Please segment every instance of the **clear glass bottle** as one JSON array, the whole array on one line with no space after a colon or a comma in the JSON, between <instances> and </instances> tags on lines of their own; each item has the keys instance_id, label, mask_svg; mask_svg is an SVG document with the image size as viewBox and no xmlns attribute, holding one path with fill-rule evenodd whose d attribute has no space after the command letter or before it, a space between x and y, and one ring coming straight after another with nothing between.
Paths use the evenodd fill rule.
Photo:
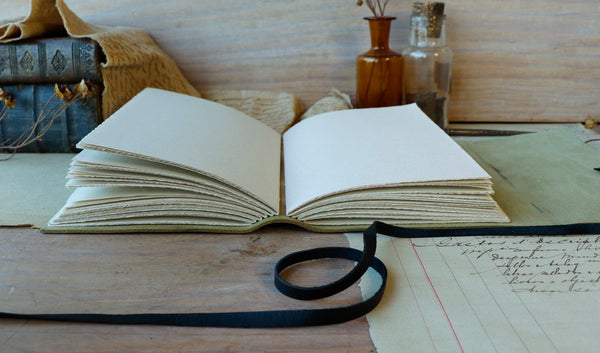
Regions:
<instances>
[{"instance_id":1,"label":"clear glass bottle","mask_svg":"<svg viewBox=\"0 0 600 353\"><path fill-rule=\"evenodd\" d=\"M410 44L402 53L404 61L403 70L404 87L403 92L403 104L416 103L436 124L445 129L448 122L448 110L451 75L452 50L446 44L446 18L444 14L444 2L414 2L411 19Z\"/></svg>"}]
</instances>

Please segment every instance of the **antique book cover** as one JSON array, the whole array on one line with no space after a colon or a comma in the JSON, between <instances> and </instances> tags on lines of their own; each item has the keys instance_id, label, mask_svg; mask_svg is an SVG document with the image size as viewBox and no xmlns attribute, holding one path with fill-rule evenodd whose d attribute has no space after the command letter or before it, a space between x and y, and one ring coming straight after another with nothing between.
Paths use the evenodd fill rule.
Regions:
<instances>
[{"instance_id":1,"label":"antique book cover","mask_svg":"<svg viewBox=\"0 0 600 353\"><path fill-rule=\"evenodd\" d=\"M100 69L101 64L105 60L102 50L95 41L83 38L61 37L59 38L41 38L0 44L0 84L49 83L57 83L78 82L83 79L98 83L102 83L102 75Z\"/></svg>"}]
</instances>

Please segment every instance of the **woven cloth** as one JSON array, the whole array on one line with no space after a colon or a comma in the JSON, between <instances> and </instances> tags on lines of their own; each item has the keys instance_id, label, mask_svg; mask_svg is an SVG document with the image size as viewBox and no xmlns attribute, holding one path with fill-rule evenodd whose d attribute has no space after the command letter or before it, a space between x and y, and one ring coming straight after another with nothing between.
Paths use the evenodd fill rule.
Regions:
<instances>
[{"instance_id":1,"label":"woven cloth","mask_svg":"<svg viewBox=\"0 0 600 353\"><path fill-rule=\"evenodd\" d=\"M223 104L236 109L263 122L281 134L290 127L297 121L299 116L304 109L302 102L294 95L288 93L252 90L214 90L201 92L203 98Z\"/></svg>"},{"instance_id":2,"label":"woven cloth","mask_svg":"<svg viewBox=\"0 0 600 353\"><path fill-rule=\"evenodd\" d=\"M323 113L340 110L351 109L353 108L350 97L348 95L341 92L336 89L333 89L330 95L325 97L321 99L315 103L301 116L301 120Z\"/></svg>"}]
</instances>

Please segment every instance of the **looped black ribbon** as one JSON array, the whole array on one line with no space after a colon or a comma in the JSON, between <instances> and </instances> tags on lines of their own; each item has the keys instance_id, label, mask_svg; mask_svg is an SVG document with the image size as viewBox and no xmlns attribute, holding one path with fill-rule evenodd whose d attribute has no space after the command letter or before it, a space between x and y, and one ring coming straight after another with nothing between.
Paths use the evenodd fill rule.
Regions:
<instances>
[{"instance_id":1,"label":"looped black ribbon","mask_svg":"<svg viewBox=\"0 0 600 353\"><path fill-rule=\"evenodd\" d=\"M318 309L258 311L248 312L125 314L35 314L0 313L0 319L19 319L120 325L158 325L204 327L257 328L294 327L315 326L342 323L364 316L376 307L383 297L387 279L387 270L383 262L375 257L377 234L403 238L487 235L559 235L582 234L600 234L600 223L537 226L445 229L418 229L398 227L381 222L375 222L363 232L364 247L362 251L353 248L335 247L316 248L293 253L282 258L275 266L274 284L281 293L292 298L303 300L314 300L334 295L346 289L358 281L369 268L373 268L381 277L380 287L372 296L361 302L347 306ZM281 273L287 268L303 262L328 258L346 259L356 262L355 267L342 278L326 285L315 287L302 287L291 284L281 277Z\"/></svg>"}]
</instances>

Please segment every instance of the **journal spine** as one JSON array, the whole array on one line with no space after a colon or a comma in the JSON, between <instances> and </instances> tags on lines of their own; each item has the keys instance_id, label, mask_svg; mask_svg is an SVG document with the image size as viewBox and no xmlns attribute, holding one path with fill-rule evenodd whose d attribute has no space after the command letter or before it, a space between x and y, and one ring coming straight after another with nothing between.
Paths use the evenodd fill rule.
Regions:
<instances>
[{"instance_id":1,"label":"journal spine","mask_svg":"<svg viewBox=\"0 0 600 353\"><path fill-rule=\"evenodd\" d=\"M0 122L0 145L6 146L10 145L25 133L31 130L37 120L45 116L44 122L38 125L35 134L39 134L45 127L52 117L56 116L49 129L40 140L18 149L17 152L76 152L76 143L97 126L101 120L101 98L102 84L92 84L92 94L84 99L79 99L63 110L58 108L66 103L57 100L54 93L55 84L24 84L22 85L2 85L3 89L15 99L15 104L12 109L4 108ZM76 83L69 83L68 87L72 88Z\"/></svg>"},{"instance_id":2,"label":"journal spine","mask_svg":"<svg viewBox=\"0 0 600 353\"><path fill-rule=\"evenodd\" d=\"M47 38L22 41L0 44L0 84L47 83L54 83L77 82L83 79L93 82L102 82L101 65L105 60L103 52L99 45L95 41L83 38L62 37L60 38Z\"/></svg>"}]
</instances>

